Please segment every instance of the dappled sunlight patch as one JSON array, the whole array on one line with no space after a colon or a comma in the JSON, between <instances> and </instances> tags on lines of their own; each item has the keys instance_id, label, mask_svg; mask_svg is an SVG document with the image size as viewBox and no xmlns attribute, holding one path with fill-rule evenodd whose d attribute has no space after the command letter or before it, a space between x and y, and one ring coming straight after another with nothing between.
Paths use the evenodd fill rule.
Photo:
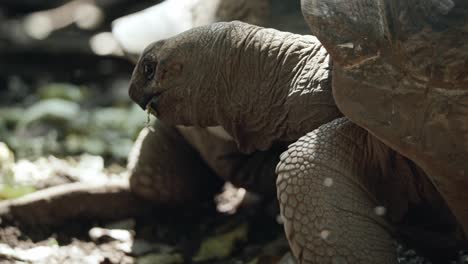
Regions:
<instances>
[{"instance_id":1,"label":"dappled sunlight patch","mask_svg":"<svg viewBox=\"0 0 468 264\"><path fill-rule=\"evenodd\" d=\"M376 206L374 209L374 213L379 216L383 216L385 215L387 211L386 207L382 206Z\"/></svg>"},{"instance_id":2,"label":"dappled sunlight patch","mask_svg":"<svg viewBox=\"0 0 468 264\"><path fill-rule=\"evenodd\" d=\"M223 188L223 192L215 197L215 201L217 205L217 210L222 213L233 214L237 211L238 208L241 204L247 192L244 188L238 188L234 186L230 183L226 183Z\"/></svg>"},{"instance_id":3,"label":"dappled sunlight patch","mask_svg":"<svg viewBox=\"0 0 468 264\"><path fill-rule=\"evenodd\" d=\"M35 191L41 189L71 182L81 182L93 185L101 185L114 182L119 182L128 180L129 174L125 168L114 163L106 167L102 157L85 154L77 157L70 157L62 159L54 156L42 157L34 161L23 159L15 161L13 154L4 143L0 143L0 200L17 198Z\"/></svg>"}]
</instances>

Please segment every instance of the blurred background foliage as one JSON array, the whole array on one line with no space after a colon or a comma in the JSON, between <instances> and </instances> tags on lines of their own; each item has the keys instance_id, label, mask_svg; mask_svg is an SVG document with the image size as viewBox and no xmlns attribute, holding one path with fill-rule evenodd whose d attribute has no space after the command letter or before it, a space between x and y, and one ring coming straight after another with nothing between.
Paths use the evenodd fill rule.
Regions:
<instances>
[{"instance_id":1,"label":"blurred background foliage","mask_svg":"<svg viewBox=\"0 0 468 264\"><path fill-rule=\"evenodd\" d=\"M137 107L131 103L127 95L127 84L134 65L123 57L122 51L110 32L112 21L122 16L145 8L160 2L145 0L138 1L124 0L44 0L40 1L30 0L21 1L11 0L3 0L0 7L0 141L4 141L14 152L17 158L35 159L45 154L63 155L68 154L91 153L120 161L124 160L131 146L131 141L144 123L145 117ZM288 29L295 28L299 31L308 31L299 13L299 1L281 1L277 0L271 17L275 17L275 27ZM299 25L291 27L295 23Z\"/></svg>"},{"instance_id":2,"label":"blurred background foliage","mask_svg":"<svg viewBox=\"0 0 468 264\"><path fill-rule=\"evenodd\" d=\"M127 84L133 65L120 55L118 46L109 33L111 22L121 16L157 3L157 1L136 1L114 0L92 1L83 0L67 1L49 0L47 1L2 1L0 11L0 141L4 141L13 151L17 159L35 159L47 154L62 155L86 153L98 155L123 162L132 144L132 140L144 123L145 117L129 100L127 94Z\"/></svg>"},{"instance_id":3,"label":"blurred background foliage","mask_svg":"<svg viewBox=\"0 0 468 264\"><path fill-rule=\"evenodd\" d=\"M146 116L136 105L131 103L127 94L127 85L134 65L123 56L119 46L110 33L112 20L153 5L160 1L98 0L75 0L71 1L57 0L27 0L23 1L5 0L0 2L0 143L0 199L13 198L40 189L64 183L78 181L87 176L87 181L96 182L109 178L108 168L113 168L116 173L124 173L126 158L139 131L145 124Z\"/></svg>"}]
</instances>

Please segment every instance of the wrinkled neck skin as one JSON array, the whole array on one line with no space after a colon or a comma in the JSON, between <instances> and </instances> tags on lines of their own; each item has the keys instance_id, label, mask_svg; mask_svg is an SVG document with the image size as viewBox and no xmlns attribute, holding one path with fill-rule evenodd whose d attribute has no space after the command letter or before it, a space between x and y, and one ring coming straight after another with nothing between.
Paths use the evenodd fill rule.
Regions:
<instances>
[{"instance_id":1,"label":"wrinkled neck skin","mask_svg":"<svg viewBox=\"0 0 468 264\"><path fill-rule=\"evenodd\" d=\"M198 83L207 84L207 87L200 87L197 94L193 104L187 111L195 125L206 127L220 125L233 137L241 151L248 153L258 150L266 150L276 143L288 143L341 115L335 105L331 94L330 61L327 53L315 37L297 35L254 26L239 22L217 24L224 34L217 34L217 39L212 43L221 44L207 48L217 49L219 58L210 58L214 62L205 62L203 67L208 67L207 72L215 74L202 77L206 79Z\"/></svg>"}]
</instances>

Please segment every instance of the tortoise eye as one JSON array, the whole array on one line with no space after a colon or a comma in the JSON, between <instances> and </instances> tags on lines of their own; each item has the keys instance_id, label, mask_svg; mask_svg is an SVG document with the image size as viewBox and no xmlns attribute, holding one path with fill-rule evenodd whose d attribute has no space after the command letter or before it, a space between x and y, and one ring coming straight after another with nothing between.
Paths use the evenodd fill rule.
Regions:
<instances>
[{"instance_id":1,"label":"tortoise eye","mask_svg":"<svg viewBox=\"0 0 468 264\"><path fill-rule=\"evenodd\" d=\"M147 80L149 80L153 79L155 72L155 65L153 63L147 62L143 64L143 73L145 76Z\"/></svg>"}]
</instances>

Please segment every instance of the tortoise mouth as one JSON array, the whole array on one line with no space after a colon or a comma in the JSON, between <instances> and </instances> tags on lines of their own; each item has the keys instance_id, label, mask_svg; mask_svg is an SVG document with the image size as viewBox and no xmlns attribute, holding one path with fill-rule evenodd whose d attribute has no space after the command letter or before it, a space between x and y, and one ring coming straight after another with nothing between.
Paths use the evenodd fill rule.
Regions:
<instances>
[{"instance_id":1,"label":"tortoise mouth","mask_svg":"<svg viewBox=\"0 0 468 264\"><path fill-rule=\"evenodd\" d=\"M157 93L152 94L145 96L142 100L142 105L141 105L144 110L155 114L157 110L159 99L159 98L162 93L163 92L159 92Z\"/></svg>"}]
</instances>

